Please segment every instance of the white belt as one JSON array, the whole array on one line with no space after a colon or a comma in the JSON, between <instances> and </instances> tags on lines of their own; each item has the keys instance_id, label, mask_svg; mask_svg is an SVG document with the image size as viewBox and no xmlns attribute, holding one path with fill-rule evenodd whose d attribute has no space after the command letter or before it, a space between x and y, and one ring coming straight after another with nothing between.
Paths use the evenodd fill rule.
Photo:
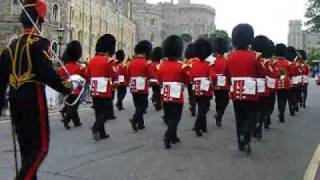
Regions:
<instances>
[{"instance_id":1,"label":"white belt","mask_svg":"<svg viewBox=\"0 0 320 180\"><path fill-rule=\"evenodd\" d=\"M180 82L163 82L163 86L177 85L183 86L184 84Z\"/></svg>"},{"instance_id":2,"label":"white belt","mask_svg":"<svg viewBox=\"0 0 320 180\"><path fill-rule=\"evenodd\" d=\"M195 80L193 81L200 81L205 80L209 80L209 78L207 77L198 77L193 79Z\"/></svg>"},{"instance_id":3,"label":"white belt","mask_svg":"<svg viewBox=\"0 0 320 180\"><path fill-rule=\"evenodd\" d=\"M146 77L138 76L136 77L132 77L129 79L134 80L139 80L143 79L146 80Z\"/></svg>"},{"instance_id":4,"label":"white belt","mask_svg":"<svg viewBox=\"0 0 320 180\"><path fill-rule=\"evenodd\" d=\"M237 81L256 81L256 78L248 77L233 77L232 79L231 77L232 82Z\"/></svg>"},{"instance_id":5,"label":"white belt","mask_svg":"<svg viewBox=\"0 0 320 180\"><path fill-rule=\"evenodd\" d=\"M150 82L153 83L158 83L158 80L156 79L150 79Z\"/></svg>"}]
</instances>

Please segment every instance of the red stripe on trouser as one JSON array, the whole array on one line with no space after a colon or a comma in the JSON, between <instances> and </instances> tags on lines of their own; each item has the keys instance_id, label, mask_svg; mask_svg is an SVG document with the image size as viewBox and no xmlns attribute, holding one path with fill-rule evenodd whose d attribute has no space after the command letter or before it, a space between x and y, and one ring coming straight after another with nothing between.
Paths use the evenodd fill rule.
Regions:
<instances>
[{"instance_id":1,"label":"red stripe on trouser","mask_svg":"<svg viewBox=\"0 0 320 180\"><path fill-rule=\"evenodd\" d=\"M37 158L32 165L27 174L24 180L32 180L37 171L37 170L41 164L47 154L48 150L48 135L46 114L44 94L43 93L43 88L41 84L38 84L37 87L37 95L39 111L40 132L41 143L41 147L40 152Z\"/></svg>"}]
</instances>

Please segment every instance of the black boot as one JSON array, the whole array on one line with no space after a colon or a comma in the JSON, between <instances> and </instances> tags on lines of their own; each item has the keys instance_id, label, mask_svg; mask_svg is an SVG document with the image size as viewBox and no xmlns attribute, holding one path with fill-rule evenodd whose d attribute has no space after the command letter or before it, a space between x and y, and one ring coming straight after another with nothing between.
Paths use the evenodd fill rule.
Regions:
<instances>
[{"instance_id":1,"label":"black boot","mask_svg":"<svg viewBox=\"0 0 320 180\"><path fill-rule=\"evenodd\" d=\"M106 133L105 129L103 128L99 131L100 139L100 140L107 139L111 136L110 135Z\"/></svg>"},{"instance_id":2,"label":"black boot","mask_svg":"<svg viewBox=\"0 0 320 180\"><path fill-rule=\"evenodd\" d=\"M171 149L172 148L171 145L171 141L169 137L167 136L165 136L164 139L164 143L165 149Z\"/></svg>"},{"instance_id":3,"label":"black boot","mask_svg":"<svg viewBox=\"0 0 320 180\"><path fill-rule=\"evenodd\" d=\"M285 123L285 119L284 115L279 115L279 119L280 123Z\"/></svg>"},{"instance_id":4,"label":"black boot","mask_svg":"<svg viewBox=\"0 0 320 180\"><path fill-rule=\"evenodd\" d=\"M290 108L290 114L291 116L295 116L295 108Z\"/></svg>"},{"instance_id":5,"label":"black boot","mask_svg":"<svg viewBox=\"0 0 320 180\"><path fill-rule=\"evenodd\" d=\"M64 127L68 130L72 129L71 128L69 125L69 121L68 121L64 119L60 121L64 124Z\"/></svg>"},{"instance_id":6,"label":"black boot","mask_svg":"<svg viewBox=\"0 0 320 180\"><path fill-rule=\"evenodd\" d=\"M136 122L132 119L130 119L130 121L133 131L138 132L138 128Z\"/></svg>"},{"instance_id":7,"label":"black boot","mask_svg":"<svg viewBox=\"0 0 320 180\"><path fill-rule=\"evenodd\" d=\"M99 141L100 139L100 133L96 130L92 128L92 130L91 128L93 138L95 141Z\"/></svg>"},{"instance_id":8,"label":"black boot","mask_svg":"<svg viewBox=\"0 0 320 180\"><path fill-rule=\"evenodd\" d=\"M216 126L220 128L222 127L222 116L221 115L217 115L215 116L216 120Z\"/></svg>"}]
</instances>

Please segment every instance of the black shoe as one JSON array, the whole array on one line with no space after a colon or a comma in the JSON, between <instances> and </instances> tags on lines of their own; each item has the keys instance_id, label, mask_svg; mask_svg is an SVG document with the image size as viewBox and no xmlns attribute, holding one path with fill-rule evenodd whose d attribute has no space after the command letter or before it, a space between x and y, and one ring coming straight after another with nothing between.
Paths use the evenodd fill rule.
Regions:
<instances>
[{"instance_id":1,"label":"black shoe","mask_svg":"<svg viewBox=\"0 0 320 180\"><path fill-rule=\"evenodd\" d=\"M216 126L220 128L222 127L222 117L218 115L215 115L216 121Z\"/></svg>"},{"instance_id":2,"label":"black shoe","mask_svg":"<svg viewBox=\"0 0 320 180\"><path fill-rule=\"evenodd\" d=\"M75 123L74 126L77 127L81 127L83 125L80 121L79 123Z\"/></svg>"},{"instance_id":3,"label":"black shoe","mask_svg":"<svg viewBox=\"0 0 320 180\"><path fill-rule=\"evenodd\" d=\"M244 152L248 155L249 155L253 152L252 151L250 144L246 144L248 145L244 145Z\"/></svg>"},{"instance_id":4,"label":"black shoe","mask_svg":"<svg viewBox=\"0 0 320 180\"><path fill-rule=\"evenodd\" d=\"M295 109L296 112L299 112L299 108L298 105Z\"/></svg>"},{"instance_id":5,"label":"black shoe","mask_svg":"<svg viewBox=\"0 0 320 180\"><path fill-rule=\"evenodd\" d=\"M293 109L290 110L290 115L293 116L295 116L295 110Z\"/></svg>"},{"instance_id":6,"label":"black shoe","mask_svg":"<svg viewBox=\"0 0 320 180\"><path fill-rule=\"evenodd\" d=\"M65 120L61 120L61 121L64 125L64 127L68 130L72 129L71 128L69 125L69 123Z\"/></svg>"},{"instance_id":7,"label":"black shoe","mask_svg":"<svg viewBox=\"0 0 320 180\"><path fill-rule=\"evenodd\" d=\"M107 119L111 120L116 120L118 118L116 116L113 115Z\"/></svg>"},{"instance_id":8,"label":"black shoe","mask_svg":"<svg viewBox=\"0 0 320 180\"><path fill-rule=\"evenodd\" d=\"M165 149L171 149L172 148L170 142L170 141L167 137L166 139L165 137L164 142Z\"/></svg>"},{"instance_id":9,"label":"black shoe","mask_svg":"<svg viewBox=\"0 0 320 180\"><path fill-rule=\"evenodd\" d=\"M199 130L195 130L196 136L198 137L202 137L203 135L201 131Z\"/></svg>"},{"instance_id":10,"label":"black shoe","mask_svg":"<svg viewBox=\"0 0 320 180\"><path fill-rule=\"evenodd\" d=\"M306 104L303 104L302 108L303 107L305 110L306 108Z\"/></svg>"},{"instance_id":11,"label":"black shoe","mask_svg":"<svg viewBox=\"0 0 320 180\"><path fill-rule=\"evenodd\" d=\"M268 122L265 122L264 125L264 129L270 129L270 126Z\"/></svg>"},{"instance_id":12,"label":"black shoe","mask_svg":"<svg viewBox=\"0 0 320 180\"><path fill-rule=\"evenodd\" d=\"M100 140L106 139L110 138L110 135L108 134L102 134L104 135L100 135Z\"/></svg>"},{"instance_id":13,"label":"black shoe","mask_svg":"<svg viewBox=\"0 0 320 180\"><path fill-rule=\"evenodd\" d=\"M132 126L133 131L138 132L138 128L136 123L131 119L130 122Z\"/></svg>"},{"instance_id":14,"label":"black shoe","mask_svg":"<svg viewBox=\"0 0 320 180\"><path fill-rule=\"evenodd\" d=\"M181 142L181 139L179 138L173 138L171 141L172 144L176 144Z\"/></svg>"},{"instance_id":15,"label":"black shoe","mask_svg":"<svg viewBox=\"0 0 320 180\"><path fill-rule=\"evenodd\" d=\"M138 130L143 130L147 128L143 125L138 125Z\"/></svg>"},{"instance_id":16,"label":"black shoe","mask_svg":"<svg viewBox=\"0 0 320 180\"><path fill-rule=\"evenodd\" d=\"M260 131L255 131L253 135L253 137L259 140L263 139L262 138L262 132Z\"/></svg>"},{"instance_id":17,"label":"black shoe","mask_svg":"<svg viewBox=\"0 0 320 180\"><path fill-rule=\"evenodd\" d=\"M285 123L285 119L284 116L280 115L279 118L280 123Z\"/></svg>"},{"instance_id":18,"label":"black shoe","mask_svg":"<svg viewBox=\"0 0 320 180\"><path fill-rule=\"evenodd\" d=\"M91 132L92 130L92 134L93 138L95 141L99 141L101 137L100 136L99 132L95 130L92 129Z\"/></svg>"},{"instance_id":19,"label":"black shoe","mask_svg":"<svg viewBox=\"0 0 320 180\"><path fill-rule=\"evenodd\" d=\"M208 133L208 132L207 128L203 128L202 131L204 133Z\"/></svg>"}]
</instances>

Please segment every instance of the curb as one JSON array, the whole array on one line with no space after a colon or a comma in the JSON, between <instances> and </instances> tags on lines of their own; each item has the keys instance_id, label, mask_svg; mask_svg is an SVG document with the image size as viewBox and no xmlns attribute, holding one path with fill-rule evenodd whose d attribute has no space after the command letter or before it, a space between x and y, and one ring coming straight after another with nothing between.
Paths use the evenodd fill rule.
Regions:
<instances>
[{"instance_id":1,"label":"curb","mask_svg":"<svg viewBox=\"0 0 320 180\"><path fill-rule=\"evenodd\" d=\"M314 154L313 158L310 163L304 177L304 180L319 180L320 178L320 165L319 167L320 163L320 146L319 144Z\"/></svg>"}]
</instances>

